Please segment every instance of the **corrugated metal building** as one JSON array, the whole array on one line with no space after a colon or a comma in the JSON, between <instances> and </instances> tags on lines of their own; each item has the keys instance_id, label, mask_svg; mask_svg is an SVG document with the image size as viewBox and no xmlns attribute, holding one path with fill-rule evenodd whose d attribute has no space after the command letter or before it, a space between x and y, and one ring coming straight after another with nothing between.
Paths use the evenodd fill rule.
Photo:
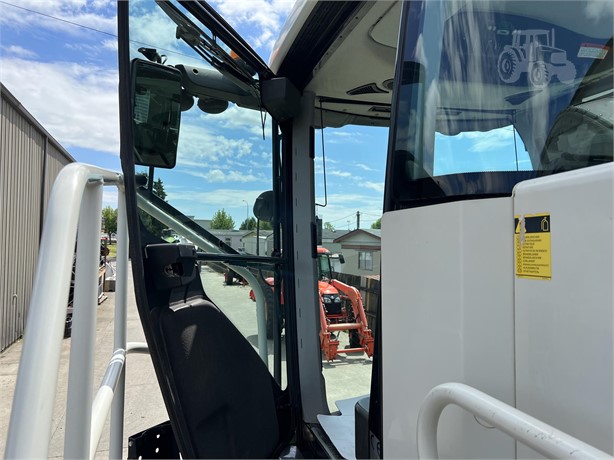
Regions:
<instances>
[{"instance_id":1,"label":"corrugated metal building","mask_svg":"<svg viewBox=\"0 0 614 460\"><path fill-rule=\"evenodd\" d=\"M54 180L62 168L74 160L66 150L54 139L48 133L4 86L0 82L1 96L0 141L0 251L1 258L0 273L0 352L22 336L24 329L35 271L44 214Z\"/></svg>"}]
</instances>

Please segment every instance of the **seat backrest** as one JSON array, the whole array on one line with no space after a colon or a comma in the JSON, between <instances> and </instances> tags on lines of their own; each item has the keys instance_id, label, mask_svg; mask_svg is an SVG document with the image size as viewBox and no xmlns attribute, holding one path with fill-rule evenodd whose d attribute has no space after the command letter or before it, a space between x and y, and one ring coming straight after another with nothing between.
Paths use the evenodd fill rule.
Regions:
<instances>
[{"instance_id":1,"label":"seat backrest","mask_svg":"<svg viewBox=\"0 0 614 460\"><path fill-rule=\"evenodd\" d=\"M175 382L178 403L181 407L196 456L200 458L265 458L273 454L279 443L279 431L271 375L257 353L236 328L212 302L201 300L195 303L166 308L158 314L159 327Z\"/></svg>"},{"instance_id":2,"label":"seat backrest","mask_svg":"<svg viewBox=\"0 0 614 460\"><path fill-rule=\"evenodd\" d=\"M196 252L194 246L178 244L149 244L144 249L144 269L147 303L138 305L154 366L176 439L183 458L265 458L274 455L279 447L281 426L276 400L282 392L256 351L248 341L205 294L196 265Z\"/></svg>"}]
</instances>

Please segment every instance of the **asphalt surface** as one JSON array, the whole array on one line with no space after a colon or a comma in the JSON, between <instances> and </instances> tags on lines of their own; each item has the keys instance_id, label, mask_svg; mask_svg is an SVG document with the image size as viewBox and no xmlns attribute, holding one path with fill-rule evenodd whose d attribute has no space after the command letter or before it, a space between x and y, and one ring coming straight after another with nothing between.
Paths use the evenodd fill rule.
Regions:
<instances>
[{"instance_id":1,"label":"asphalt surface","mask_svg":"<svg viewBox=\"0 0 614 460\"><path fill-rule=\"evenodd\" d=\"M127 458L127 437L168 419L149 355L132 354L127 357L126 366L126 387L124 458ZM63 339L60 365L49 446L49 458L63 458L69 358L71 338ZM98 388L113 351L113 325L115 296L114 292L106 292L107 299L99 305L97 312L96 335L96 353L95 357L93 397ZM0 399L0 452L4 452L17 371L23 342L19 340L0 355L0 380L2 395ZM144 341L144 336L138 315L132 285L132 276L129 272L127 336L128 341ZM107 419L96 454L96 458L108 458L109 440L109 423ZM42 442L42 440L33 440L33 442Z\"/></svg>"},{"instance_id":2,"label":"asphalt surface","mask_svg":"<svg viewBox=\"0 0 614 460\"><path fill-rule=\"evenodd\" d=\"M126 363L126 381L124 458L127 456L127 437L168 419L149 355L130 354ZM249 299L249 286L225 286L223 276L204 266L201 275L206 292L223 311L253 346L257 348L256 304ZM337 411L335 401L363 395L369 392L372 360L363 354L341 355L332 362L323 361L323 374L326 380L327 398L331 411ZM4 452L12 402L22 345L19 341L0 354L0 452ZM99 305L97 312L97 328L93 396L97 390L112 353L113 341L114 293L108 292L106 300ZM63 457L65 416L68 374L68 360L71 342L70 338L63 340L60 367L49 448L49 458ZM135 302L130 272L128 296L128 341L145 341ZM109 432L107 420L96 454L96 458L108 458ZM268 351L270 369L273 362L273 342L269 340ZM340 349L348 344L347 334L342 332L340 336ZM285 374L285 359L282 359L282 374ZM284 377L281 386L286 386Z\"/></svg>"}]
</instances>

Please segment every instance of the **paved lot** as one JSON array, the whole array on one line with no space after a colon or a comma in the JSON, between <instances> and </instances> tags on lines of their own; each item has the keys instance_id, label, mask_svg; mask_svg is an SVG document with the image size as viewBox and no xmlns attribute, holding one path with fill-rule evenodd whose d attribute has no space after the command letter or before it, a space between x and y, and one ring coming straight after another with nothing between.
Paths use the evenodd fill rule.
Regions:
<instances>
[{"instance_id":1,"label":"paved lot","mask_svg":"<svg viewBox=\"0 0 614 460\"><path fill-rule=\"evenodd\" d=\"M127 456L127 437L168 419L150 359L148 355L129 355L127 362L124 457ZM209 295L253 345L257 347L256 307L248 297L249 287L224 285L222 276L204 266L201 275L205 289ZM341 356L332 363L323 362L323 373L325 378L329 405L332 411L337 410L334 401L367 394L369 390L372 360L364 355ZM4 452L12 399L22 344L20 340L0 354L0 452ZM108 297L98 308L97 317L96 356L93 392L97 389L112 352L114 293L107 293ZM68 361L71 339L64 339L62 346L61 363L52 426L49 454L51 458L62 457L63 453ZM144 341L144 336L136 308L133 292L130 285L128 297L128 341ZM96 458L108 458L108 421L96 453ZM341 348L347 344L347 334L340 333ZM272 342L269 342L269 360L272 365ZM284 371L286 362L282 362Z\"/></svg>"},{"instance_id":2,"label":"paved lot","mask_svg":"<svg viewBox=\"0 0 614 460\"><path fill-rule=\"evenodd\" d=\"M126 390L124 458L127 457L127 437L144 429L168 419L149 355L128 355L126 369ZM19 341L0 354L0 380L2 396L0 400L0 452L4 452L11 406L22 342ZM94 373L94 392L97 390L112 353L113 345L113 323L115 298L113 292L105 294L109 297L97 309L96 344L96 351ZM55 402L49 451L49 458L63 458L65 416L68 376L68 361L70 350L71 338L63 340L58 384ZM145 341L136 307L133 291L131 286L128 293L128 341ZM97 451L96 458L108 458L109 433L108 422L104 430Z\"/></svg>"}]
</instances>

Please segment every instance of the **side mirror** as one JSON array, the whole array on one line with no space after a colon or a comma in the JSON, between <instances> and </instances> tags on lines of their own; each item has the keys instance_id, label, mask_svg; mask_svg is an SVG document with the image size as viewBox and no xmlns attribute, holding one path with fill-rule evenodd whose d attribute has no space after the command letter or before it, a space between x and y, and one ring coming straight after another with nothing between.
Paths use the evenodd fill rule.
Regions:
<instances>
[{"instance_id":1,"label":"side mirror","mask_svg":"<svg viewBox=\"0 0 614 460\"><path fill-rule=\"evenodd\" d=\"M132 63L133 127L135 164L169 169L175 167L176 161L180 122L182 93L181 84L181 73L175 68L135 58Z\"/></svg>"},{"instance_id":2,"label":"side mirror","mask_svg":"<svg viewBox=\"0 0 614 460\"><path fill-rule=\"evenodd\" d=\"M339 254L339 262L342 264L346 263L345 262L344 256L341 254Z\"/></svg>"},{"instance_id":3,"label":"side mirror","mask_svg":"<svg viewBox=\"0 0 614 460\"><path fill-rule=\"evenodd\" d=\"M256 200L254 204L253 209L254 216L258 219L262 221L269 222L273 222L274 212L274 196L273 191L269 190L262 193L260 195Z\"/></svg>"}]
</instances>

